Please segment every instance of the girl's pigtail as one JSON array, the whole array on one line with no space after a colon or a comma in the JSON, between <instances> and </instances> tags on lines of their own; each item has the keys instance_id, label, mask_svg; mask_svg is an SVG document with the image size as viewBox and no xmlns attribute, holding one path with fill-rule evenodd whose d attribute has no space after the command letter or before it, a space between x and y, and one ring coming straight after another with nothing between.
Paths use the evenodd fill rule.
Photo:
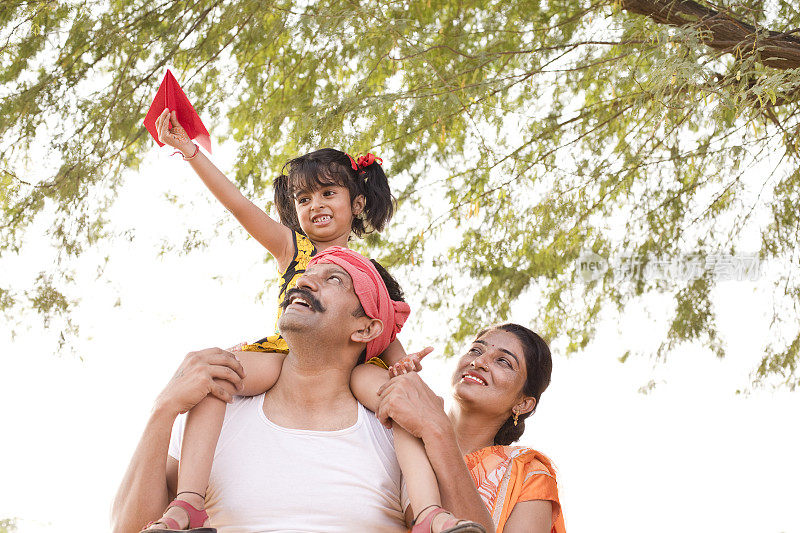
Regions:
<instances>
[{"instance_id":1,"label":"girl's pigtail","mask_svg":"<svg viewBox=\"0 0 800 533\"><path fill-rule=\"evenodd\" d=\"M365 207L363 220L370 231L381 231L391 218L394 212L395 202L388 183L388 179L377 160L363 168L359 175L364 181ZM361 233L368 232L362 226Z\"/></svg>"},{"instance_id":2,"label":"girl's pigtail","mask_svg":"<svg viewBox=\"0 0 800 533\"><path fill-rule=\"evenodd\" d=\"M291 192L289 189L289 180L287 175L282 174L273 181L274 197L274 204L278 213L281 224L297 232L303 233L298 221Z\"/></svg>"}]
</instances>

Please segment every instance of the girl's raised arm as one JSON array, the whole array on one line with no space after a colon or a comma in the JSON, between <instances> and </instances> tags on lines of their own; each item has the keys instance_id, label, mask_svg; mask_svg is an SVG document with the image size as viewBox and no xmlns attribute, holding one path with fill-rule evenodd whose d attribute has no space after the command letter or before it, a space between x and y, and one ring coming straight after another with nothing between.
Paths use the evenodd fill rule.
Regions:
<instances>
[{"instance_id":1,"label":"girl's raised arm","mask_svg":"<svg viewBox=\"0 0 800 533\"><path fill-rule=\"evenodd\" d=\"M232 213L248 233L264 246L277 261L280 269L286 268L294 253L292 231L270 217L261 209L243 195L239 190L199 149L191 140L177 120L175 112L165 109L155 121L160 141L179 150L214 196Z\"/></svg>"}]
</instances>

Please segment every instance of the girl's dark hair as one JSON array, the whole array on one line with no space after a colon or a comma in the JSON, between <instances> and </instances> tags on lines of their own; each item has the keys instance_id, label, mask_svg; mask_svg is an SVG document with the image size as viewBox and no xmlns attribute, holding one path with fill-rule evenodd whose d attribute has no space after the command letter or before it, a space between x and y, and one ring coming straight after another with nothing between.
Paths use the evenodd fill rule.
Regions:
<instances>
[{"instance_id":1,"label":"girl's dark hair","mask_svg":"<svg viewBox=\"0 0 800 533\"><path fill-rule=\"evenodd\" d=\"M522 391L525 396L531 396L537 400L533 411L519 415L516 427L513 421L513 415L506 420L494 437L494 445L509 445L518 440L525 431L525 419L533 413L539 404L541 396L550 383L552 368L551 352L546 342L537 334L531 330L521 325L513 323L506 323L486 329L477 335L476 340L491 331L498 330L508 332L516 336L523 346L527 375Z\"/></svg>"},{"instance_id":2,"label":"girl's dark hair","mask_svg":"<svg viewBox=\"0 0 800 533\"><path fill-rule=\"evenodd\" d=\"M294 198L297 192L333 184L345 187L349 190L351 204L358 195L365 196L365 207L362 215L353 219L352 232L359 237L367 233L382 230L393 215L394 209L394 200L389 187L388 180L377 160L367 167L354 170L349 156L344 152L329 148L323 148L288 161L284 166L281 174L274 182L274 202L282 224L297 232L303 233L297 218L294 202Z\"/></svg>"},{"instance_id":3,"label":"girl's dark hair","mask_svg":"<svg viewBox=\"0 0 800 533\"><path fill-rule=\"evenodd\" d=\"M405 302L404 296L404 292L398 282L379 262L374 259L370 259L371 262L375 267L387 288L388 293L391 300L401 302Z\"/></svg>"}]
</instances>

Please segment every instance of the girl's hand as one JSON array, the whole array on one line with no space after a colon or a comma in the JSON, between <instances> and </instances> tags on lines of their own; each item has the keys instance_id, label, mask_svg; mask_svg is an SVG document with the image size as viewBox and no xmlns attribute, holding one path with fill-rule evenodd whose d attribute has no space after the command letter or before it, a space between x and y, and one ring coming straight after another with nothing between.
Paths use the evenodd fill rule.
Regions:
<instances>
[{"instance_id":1,"label":"girl's hand","mask_svg":"<svg viewBox=\"0 0 800 533\"><path fill-rule=\"evenodd\" d=\"M422 368L420 363L423 358L433 351L433 347L427 347L418 352L410 354L393 365L389 369L390 377L394 377L411 372L419 372Z\"/></svg>"},{"instance_id":2,"label":"girl's hand","mask_svg":"<svg viewBox=\"0 0 800 533\"><path fill-rule=\"evenodd\" d=\"M155 122L156 129L158 133L159 141L180 151L186 157L190 157L195 151L195 146L184 129L177 120L176 112L168 109L164 109Z\"/></svg>"}]
</instances>

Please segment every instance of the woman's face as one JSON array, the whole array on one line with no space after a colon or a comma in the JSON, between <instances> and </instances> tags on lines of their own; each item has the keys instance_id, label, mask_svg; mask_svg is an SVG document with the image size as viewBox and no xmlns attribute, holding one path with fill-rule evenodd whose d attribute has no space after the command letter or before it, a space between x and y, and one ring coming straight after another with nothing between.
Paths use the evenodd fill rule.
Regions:
<instances>
[{"instance_id":1,"label":"woman's face","mask_svg":"<svg viewBox=\"0 0 800 533\"><path fill-rule=\"evenodd\" d=\"M526 365L522 343L513 333L499 330L491 330L472 343L466 354L459 359L453 378L453 389L456 400L479 408L487 414L496 414L505 418L509 416L513 407L519 403L523 397L522 391L527 375Z\"/></svg>"}]
</instances>

